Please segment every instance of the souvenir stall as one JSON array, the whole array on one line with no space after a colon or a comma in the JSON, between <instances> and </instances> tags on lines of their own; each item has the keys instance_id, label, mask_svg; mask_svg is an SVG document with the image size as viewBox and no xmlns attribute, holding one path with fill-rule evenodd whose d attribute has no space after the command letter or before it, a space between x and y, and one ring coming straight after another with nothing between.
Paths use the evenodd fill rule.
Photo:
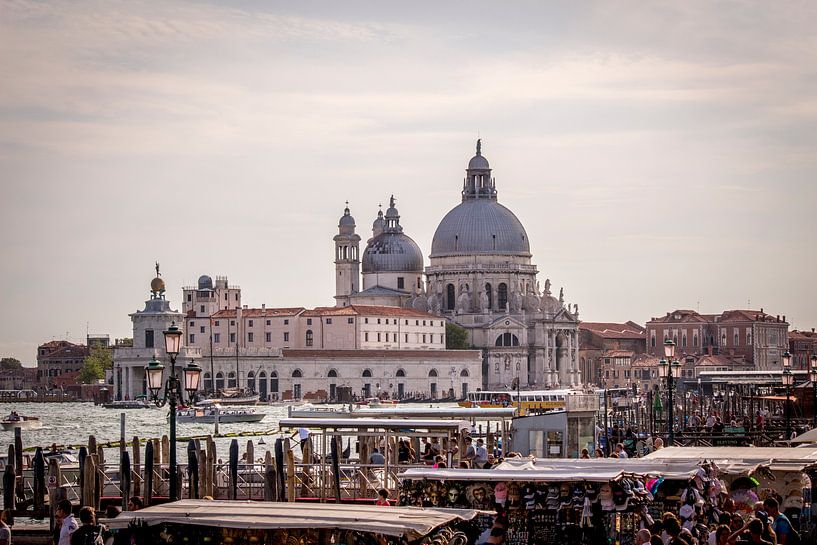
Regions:
<instances>
[{"instance_id":1,"label":"souvenir stall","mask_svg":"<svg viewBox=\"0 0 817 545\"><path fill-rule=\"evenodd\" d=\"M142 545L181 543L189 545L330 545L397 545L429 543L436 545L466 545L473 542L477 534L472 522L476 513L468 510L450 510L420 509L409 507L384 507L372 505L315 504L214 500L183 500L125 513L106 522L114 532L126 533L127 542Z\"/></svg>"},{"instance_id":2,"label":"souvenir stall","mask_svg":"<svg viewBox=\"0 0 817 545\"><path fill-rule=\"evenodd\" d=\"M752 513L757 502L773 496L780 504L780 509L801 533L811 531L814 525L814 514L812 504L813 487L817 473L817 447L796 448L786 447L761 447L747 448L725 447L669 447L649 454L643 460L666 463L691 462L699 464L702 471L698 476L706 495L724 494L733 500L738 511L748 516Z\"/></svg>"},{"instance_id":3,"label":"souvenir stall","mask_svg":"<svg viewBox=\"0 0 817 545\"><path fill-rule=\"evenodd\" d=\"M412 468L401 474L400 505L466 508L484 511L474 519L483 533L477 543L483 543L488 535L501 536L506 545L551 544L583 544L614 543L630 545L633 541L644 506L652 500L640 477L626 474L623 470L607 463L607 467L594 467L558 469L517 469L489 470Z\"/></svg>"}]
</instances>

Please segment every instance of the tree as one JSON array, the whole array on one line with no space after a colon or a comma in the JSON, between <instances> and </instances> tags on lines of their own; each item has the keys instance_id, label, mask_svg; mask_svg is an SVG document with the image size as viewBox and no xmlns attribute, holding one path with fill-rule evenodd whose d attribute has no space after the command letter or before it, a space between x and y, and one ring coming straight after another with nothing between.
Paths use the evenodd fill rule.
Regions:
<instances>
[{"instance_id":1,"label":"tree","mask_svg":"<svg viewBox=\"0 0 817 545\"><path fill-rule=\"evenodd\" d=\"M459 350L471 348L470 343L468 341L468 331L464 328L451 322L446 322L446 349Z\"/></svg>"},{"instance_id":2,"label":"tree","mask_svg":"<svg viewBox=\"0 0 817 545\"><path fill-rule=\"evenodd\" d=\"M0 369L5 370L18 370L22 368L22 364L18 359L11 357L5 357L0 360Z\"/></svg>"},{"instance_id":3,"label":"tree","mask_svg":"<svg viewBox=\"0 0 817 545\"><path fill-rule=\"evenodd\" d=\"M100 346L93 346L91 352L85 359L84 364L77 378L78 382L86 384L94 383L103 378L106 370L111 369L113 365L111 352L108 348Z\"/></svg>"}]
</instances>

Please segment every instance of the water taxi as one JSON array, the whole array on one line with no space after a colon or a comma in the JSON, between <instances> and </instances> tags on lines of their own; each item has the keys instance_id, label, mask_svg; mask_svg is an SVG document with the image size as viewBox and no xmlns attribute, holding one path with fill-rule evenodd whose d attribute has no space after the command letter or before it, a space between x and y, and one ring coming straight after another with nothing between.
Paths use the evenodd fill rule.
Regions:
<instances>
[{"instance_id":1,"label":"water taxi","mask_svg":"<svg viewBox=\"0 0 817 545\"><path fill-rule=\"evenodd\" d=\"M514 407L524 413L543 411L566 408L567 396L575 392L571 390L562 390L484 390L469 392L466 399L458 403L461 407L476 408L491 408Z\"/></svg>"},{"instance_id":2,"label":"water taxi","mask_svg":"<svg viewBox=\"0 0 817 545\"><path fill-rule=\"evenodd\" d=\"M39 417L19 415L16 411L12 411L10 414L3 418L0 424L5 431L10 431L18 428L27 430L32 429L38 429L42 427L42 422Z\"/></svg>"},{"instance_id":3,"label":"water taxi","mask_svg":"<svg viewBox=\"0 0 817 545\"><path fill-rule=\"evenodd\" d=\"M177 422L184 423L214 423L218 420L219 423L247 423L260 422L265 418L266 414L256 412L255 409L226 409L215 403L213 403L208 406L201 406L177 409L176 418Z\"/></svg>"}]
</instances>

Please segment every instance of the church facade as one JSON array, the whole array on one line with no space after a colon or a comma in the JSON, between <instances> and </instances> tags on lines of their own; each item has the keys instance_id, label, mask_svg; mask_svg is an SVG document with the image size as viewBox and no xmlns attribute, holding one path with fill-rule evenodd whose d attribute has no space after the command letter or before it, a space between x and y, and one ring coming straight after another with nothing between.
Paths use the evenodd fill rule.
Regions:
<instances>
[{"instance_id":1,"label":"church facade","mask_svg":"<svg viewBox=\"0 0 817 545\"><path fill-rule=\"evenodd\" d=\"M352 304L397 305L440 316L465 328L472 346L481 350L483 357L482 372L483 386L490 389L508 389L518 381L521 388L579 387L583 383L578 361L579 337L578 332L579 316L578 305L565 304L563 288L554 296L549 278L540 286L526 230L513 212L498 202L496 182L478 140L476 154L469 162L461 192L461 202L444 216L433 237L429 266L424 267L422 254L414 241L403 232L393 196L385 216L379 213L364 251L362 262L363 290L357 290L360 274L359 237L355 232L355 222L347 207L339 222L339 233L336 237L336 299L338 307Z\"/></svg>"}]
</instances>

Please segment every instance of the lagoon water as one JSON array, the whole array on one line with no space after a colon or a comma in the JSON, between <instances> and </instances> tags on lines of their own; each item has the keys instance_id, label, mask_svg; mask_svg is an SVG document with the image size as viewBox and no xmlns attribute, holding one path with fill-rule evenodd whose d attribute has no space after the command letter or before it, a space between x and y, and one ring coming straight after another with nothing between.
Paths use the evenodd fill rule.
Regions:
<instances>
[{"instance_id":1,"label":"lagoon water","mask_svg":"<svg viewBox=\"0 0 817 545\"><path fill-rule=\"evenodd\" d=\"M120 440L120 414L125 413L125 436L129 444L134 436L144 439L169 435L168 408L121 410L109 409L89 403L72 402L68 403L7 403L0 407L4 416L13 410L22 415L37 416L43 421L43 428L22 431L23 448L33 451L33 447L40 446L47 450L54 442L62 449L77 451L79 446L87 445L89 435L94 435L100 444ZM287 415L287 408L279 406L257 405L254 410L268 415L262 422L254 423L219 424L220 435L244 432L267 433L256 437L237 437L240 451L244 452L248 440L253 440L256 458L263 458L266 451L274 449L274 438L279 437L278 422ZM177 438L214 434L214 424L177 423ZM215 437L218 456L227 460L229 445L233 437ZM14 431L0 431L0 447L5 454L8 445L14 442ZM118 463L119 448L105 448L106 463ZM186 443L178 442L178 462L186 463ZM266 445L258 445L262 437Z\"/></svg>"}]
</instances>

